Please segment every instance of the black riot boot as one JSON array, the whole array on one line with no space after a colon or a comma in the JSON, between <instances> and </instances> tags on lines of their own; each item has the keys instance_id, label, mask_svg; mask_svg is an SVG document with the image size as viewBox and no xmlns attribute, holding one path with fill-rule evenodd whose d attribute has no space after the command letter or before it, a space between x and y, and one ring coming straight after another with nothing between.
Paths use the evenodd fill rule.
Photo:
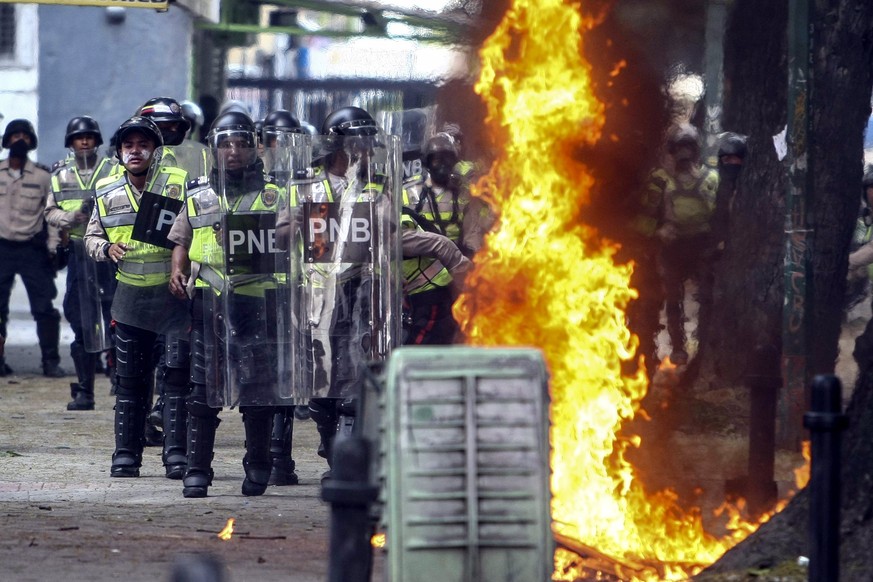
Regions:
<instances>
[{"instance_id":1,"label":"black riot boot","mask_svg":"<svg viewBox=\"0 0 873 582\"><path fill-rule=\"evenodd\" d=\"M272 459L272 469L269 480L269 485L285 486L298 484L299 480L295 470L296 466L292 456L292 443L294 418L294 407L284 407L277 407L273 420L272 434L270 444L270 452Z\"/></svg>"},{"instance_id":2,"label":"black riot boot","mask_svg":"<svg viewBox=\"0 0 873 582\"><path fill-rule=\"evenodd\" d=\"M212 484L213 472L211 465L212 461L216 430L221 421L217 416L219 409L210 409L214 411L204 416L193 416L189 408L187 426L187 465L183 481L183 496L187 498L202 498L207 496L208 488Z\"/></svg>"},{"instance_id":3,"label":"black riot boot","mask_svg":"<svg viewBox=\"0 0 873 582\"><path fill-rule=\"evenodd\" d=\"M49 377L58 378L66 376L66 371L60 367L59 343L60 337L60 315L56 310L53 316L49 317L44 317L36 321L38 341L42 356L43 375Z\"/></svg>"},{"instance_id":4,"label":"black riot boot","mask_svg":"<svg viewBox=\"0 0 873 582\"><path fill-rule=\"evenodd\" d=\"M145 409L142 399L127 395L117 395L115 409L115 451L112 456L111 477L139 477L143 448L143 432L145 420Z\"/></svg>"},{"instance_id":5,"label":"black riot boot","mask_svg":"<svg viewBox=\"0 0 873 582\"><path fill-rule=\"evenodd\" d=\"M98 360L97 355L86 352L83 345L75 340L70 347L71 358L74 364L78 382L70 384L72 401L67 404L67 410L94 410L94 403L95 360Z\"/></svg>"},{"instance_id":6,"label":"black riot boot","mask_svg":"<svg viewBox=\"0 0 873 582\"><path fill-rule=\"evenodd\" d=\"M329 468L322 476L322 480L330 477L330 468L332 465L332 454L333 442L338 430L338 405L341 399L335 398L311 398L309 403L310 417L315 423L316 427L321 439L317 454L327 460Z\"/></svg>"},{"instance_id":7,"label":"black riot boot","mask_svg":"<svg viewBox=\"0 0 873 582\"><path fill-rule=\"evenodd\" d=\"M270 448L274 407L241 407L245 432L245 439L246 453L243 460L243 465L246 476L242 485L242 494L246 496L259 496L265 492L271 475L272 463Z\"/></svg>"},{"instance_id":8,"label":"black riot boot","mask_svg":"<svg viewBox=\"0 0 873 582\"><path fill-rule=\"evenodd\" d=\"M176 480L182 479L186 471L187 465L186 447L187 443L187 409L184 395L169 394L165 396L162 408L163 444L162 460L165 468L167 478Z\"/></svg>"}]
</instances>

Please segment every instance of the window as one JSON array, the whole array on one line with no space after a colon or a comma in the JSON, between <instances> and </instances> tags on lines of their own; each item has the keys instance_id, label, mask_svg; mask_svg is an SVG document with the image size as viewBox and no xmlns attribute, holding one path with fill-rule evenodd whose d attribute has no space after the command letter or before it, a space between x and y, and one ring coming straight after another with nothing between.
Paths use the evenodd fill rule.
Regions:
<instances>
[{"instance_id":1,"label":"window","mask_svg":"<svg viewBox=\"0 0 873 582\"><path fill-rule=\"evenodd\" d=\"M15 53L16 30L15 15L15 4L0 3L0 58L6 57L9 58L14 57Z\"/></svg>"}]
</instances>

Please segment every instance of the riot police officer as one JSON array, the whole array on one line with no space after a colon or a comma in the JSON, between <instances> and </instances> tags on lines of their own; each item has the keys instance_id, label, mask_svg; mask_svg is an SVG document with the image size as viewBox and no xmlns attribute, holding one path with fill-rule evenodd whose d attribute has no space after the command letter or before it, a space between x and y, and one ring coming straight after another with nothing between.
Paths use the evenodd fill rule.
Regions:
<instances>
[{"instance_id":1,"label":"riot police officer","mask_svg":"<svg viewBox=\"0 0 873 582\"><path fill-rule=\"evenodd\" d=\"M159 164L180 167L192 178L204 175L208 164L208 154L205 145L186 138L196 120L197 110L192 110L190 101L181 103L171 97L156 97L144 102L139 111L142 116L152 120L160 129L164 145L160 152ZM165 378L169 369L188 371L190 364L190 347L187 332L180 336L159 337L154 356L156 363L154 390L156 397L154 406L149 414L146 435L147 443L160 436L162 430L179 431L178 436L184 441L186 417L183 394L167 395ZM192 121L186 114L186 109L196 118Z\"/></svg>"},{"instance_id":2,"label":"riot police officer","mask_svg":"<svg viewBox=\"0 0 873 582\"><path fill-rule=\"evenodd\" d=\"M370 361L384 359L391 348L399 343L399 316L399 290L392 285L400 263L392 241L398 229L400 194L391 190L400 188L400 167L390 168L392 160L399 160L399 140L383 135L369 112L357 107L344 107L328 115L323 124L322 135L313 138L313 161L304 178L293 181L289 196L289 214L276 229L281 234L290 225L290 246L299 266L302 294L296 319L304 356L301 392L309 395L310 414L321 437L320 455L332 463L332 445L339 426L340 405L344 399L355 395L363 367Z\"/></svg>"},{"instance_id":3,"label":"riot police officer","mask_svg":"<svg viewBox=\"0 0 873 582\"><path fill-rule=\"evenodd\" d=\"M96 183L111 174L113 163L98 150L103 141L98 122L89 116L76 116L69 121L66 129L64 145L70 149L70 155L55 165L51 181L51 190L46 203L45 216L48 223L64 230L69 238L70 256L67 267L66 290L63 301L64 313L74 334L70 349L78 381L70 384L72 401L67 404L67 410L93 410L95 371L98 363L99 353L111 347L109 307L114 287L114 274L108 263L95 263L86 254L83 241L85 226L93 209Z\"/></svg>"},{"instance_id":4,"label":"riot police officer","mask_svg":"<svg viewBox=\"0 0 873 582\"><path fill-rule=\"evenodd\" d=\"M266 172L280 188L285 188L292 177L293 170L288 163L290 159L285 149L290 143L289 136L293 134L303 134L304 130L298 120L288 110L278 109L267 114L262 123L259 131L260 141L263 147L262 155ZM273 421L273 429L270 447L273 465L269 483L273 485L293 485L298 483L298 477L295 471L296 465L292 457L293 429L296 406L277 406Z\"/></svg>"},{"instance_id":5,"label":"riot police officer","mask_svg":"<svg viewBox=\"0 0 873 582\"><path fill-rule=\"evenodd\" d=\"M191 123L184 113L183 107L175 99L167 97L158 97L147 100L139 109L139 115L152 120L157 125L161 132L164 144L160 152L160 164L181 167L193 177L204 175L207 167L207 157L206 148L201 144L197 144L185 139L191 127Z\"/></svg>"},{"instance_id":6,"label":"riot police officer","mask_svg":"<svg viewBox=\"0 0 873 582\"><path fill-rule=\"evenodd\" d=\"M189 200L174 224L169 238L175 244L170 289L179 298L193 296L191 337L192 349L191 377L193 388L188 401L188 465L183 481L183 496L190 498L206 497L212 481L212 458L219 413L223 406L238 404L245 430L244 478L241 490L243 495L256 496L265 493L271 473L270 441L275 402L282 387L287 385L288 364L283 360L290 321L288 293L288 253L278 252L270 246L240 244L249 237L265 242L275 230L276 215L284 203L282 191L268 179L258 155L255 125L245 112L229 111L217 116L207 139L216 163L208 176L189 183Z\"/></svg>"},{"instance_id":7,"label":"riot police officer","mask_svg":"<svg viewBox=\"0 0 873 582\"><path fill-rule=\"evenodd\" d=\"M667 327L672 346L671 361L677 364L687 364L689 355L686 349L685 319L684 312L685 282L690 279L698 284L697 298L706 305L712 288L712 264L716 247L712 234L712 219L715 209L719 179L718 174L701 163L701 140L698 131L691 125L683 124L670 129L667 138L668 160L664 167L653 173L649 188L655 211L654 234L662 243L658 264L664 290Z\"/></svg>"},{"instance_id":8,"label":"riot police officer","mask_svg":"<svg viewBox=\"0 0 873 582\"><path fill-rule=\"evenodd\" d=\"M458 150L453 138L445 133L439 133L427 141L424 154L424 166L427 172L426 182L418 200L412 201L415 211L436 226L438 232L454 241L466 255L470 251L464 248L462 230L465 212L470 200L468 189L455 170L459 160Z\"/></svg>"},{"instance_id":9,"label":"riot police officer","mask_svg":"<svg viewBox=\"0 0 873 582\"><path fill-rule=\"evenodd\" d=\"M159 128L150 119L135 115L123 123L116 132L116 150L124 171L98 182L96 206L86 229L85 244L89 256L98 261L113 261L117 266L117 286L112 305L112 316L116 323L116 360L115 451L112 456L111 477L138 477L142 459L144 428L154 367L154 345L159 335L173 333L187 327L187 304L173 297L167 289L170 273L170 251L166 246L166 234L185 198L187 173L182 169L154 164L154 156L163 143ZM184 419L179 419L178 427L165 435L162 458L167 478L180 479L185 469ZM170 369L165 379L168 393L184 396L188 377L187 369Z\"/></svg>"}]
</instances>

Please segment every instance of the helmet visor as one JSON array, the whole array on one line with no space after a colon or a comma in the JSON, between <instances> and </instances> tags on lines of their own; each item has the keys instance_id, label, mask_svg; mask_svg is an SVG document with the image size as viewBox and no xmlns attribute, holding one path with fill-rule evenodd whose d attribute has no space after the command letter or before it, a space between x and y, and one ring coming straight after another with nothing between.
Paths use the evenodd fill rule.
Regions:
<instances>
[{"instance_id":1,"label":"helmet visor","mask_svg":"<svg viewBox=\"0 0 873 582\"><path fill-rule=\"evenodd\" d=\"M373 119L358 119L345 121L335 127L335 132L341 135L352 136L370 136L378 134L378 127Z\"/></svg>"}]
</instances>

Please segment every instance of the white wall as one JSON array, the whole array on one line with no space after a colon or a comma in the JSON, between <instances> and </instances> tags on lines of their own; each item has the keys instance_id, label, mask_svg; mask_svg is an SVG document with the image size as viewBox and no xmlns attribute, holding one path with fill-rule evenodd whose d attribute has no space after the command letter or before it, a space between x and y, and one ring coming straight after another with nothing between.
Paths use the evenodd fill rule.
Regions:
<instances>
[{"instance_id":1,"label":"white wall","mask_svg":"<svg viewBox=\"0 0 873 582\"><path fill-rule=\"evenodd\" d=\"M16 41L15 56L10 59L0 58L0 112L4 117L0 122L0 131L5 130L6 125L11 119L22 118L31 120L39 135L38 118L38 48L39 44L37 10L37 4L16 4Z\"/></svg>"}]
</instances>

